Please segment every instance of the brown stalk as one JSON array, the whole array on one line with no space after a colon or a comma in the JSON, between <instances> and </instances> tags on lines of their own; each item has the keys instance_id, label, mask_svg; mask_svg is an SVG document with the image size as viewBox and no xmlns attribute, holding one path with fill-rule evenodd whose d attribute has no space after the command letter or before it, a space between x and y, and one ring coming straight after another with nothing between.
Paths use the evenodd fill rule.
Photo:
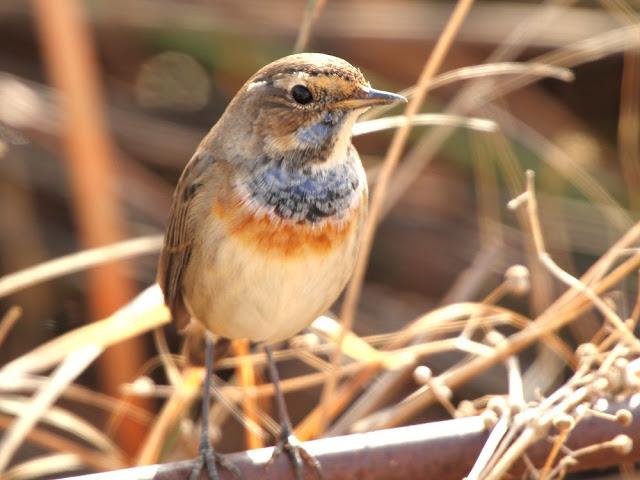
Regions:
<instances>
[{"instance_id":1,"label":"brown stalk","mask_svg":"<svg viewBox=\"0 0 640 480\"><path fill-rule=\"evenodd\" d=\"M531 228L527 221L526 214L520 211L515 211L520 230L526 234L523 243L531 280L531 303L533 314L538 314L543 311L545 306L551 302L553 294L549 277L537 260L535 249L531 236L529 232ZM496 152L499 164L507 180L507 186L512 197L517 195L524 189L523 177L524 172L510 142L500 130L486 139Z\"/></svg>"},{"instance_id":2,"label":"brown stalk","mask_svg":"<svg viewBox=\"0 0 640 480\"><path fill-rule=\"evenodd\" d=\"M161 411L157 416L147 437L141 444L141 448L136 460L136 464L141 465L145 465L157 462L160 457L164 443L169 436L170 431L176 427L178 421L190 407L197 396L200 392L204 375L204 368L188 368L182 373L181 384L173 392L172 397L165 402Z\"/></svg>"},{"instance_id":3,"label":"brown stalk","mask_svg":"<svg viewBox=\"0 0 640 480\"><path fill-rule=\"evenodd\" d=\"M108 135L108 130L102 110L103 100L91 35L78 0L34 0L32 4L45 60L52 82L66 96L61 119L67 153L65 157L71 185L75 215L83 246L90 248L117 242L126 237L123 217L115 198L115 148ZM93 318L100 318L111 313L133 297L135 290L133 285L124 274L124 264L112 263L88 272L88 294ZM117 397L119 385L135 377L136 369L147 355L142 339L136 338L116 346L106 353L99 364L105 391ZM118 442L132 455L144 436L144 429L140 424L127 424L126 434L122 431Z\"/></svg>"},{"instance_id":4,"label":"brown stalk","mask_svg":"<svg viewBox=\"0 0 640 480\"><path fill-rule=\"evenodd\" d=\"M0 320L0 345L2 344L9 333L22 314L22 308L17 306L13 306L8 310Z\"/></svg>"},{"instance_id":5,"label":"brown stalk","mask_svg":"<svg viewBox=\"0 0 640 480\"><path fill-rule=\"evenodd\" d=\"M632 311L630 315L630 320L634 329L640 319L640 270L637 275L637 282L636 293L635 304Z\"/></svg>"},{"instance_id":6,"label":"brown stalk","mask_svg":"<svg viewBox=\"0 0 640 480\"><path fill-rule=\"evenodd\" d=\"M240 361L237 367L236 376L238 380L238 385L242 388L248 388L255 387L256 383L256 373L252 362L245 359ZM257 398L250 396L245 396L242 401L242 408L244 415L247 419L255 424L259 424L259 420ZM245 432L247 446L249 449L262 448L264 445L263 438L252 429L246 427ZM232 343L235 356L243 356L250 353L250 344L248 340L237 340Z\"/></svg>"},{"instance_id":7,"label":"brown stalk","mask_svg":"<svg viewBox=\"0 0 640 480\"><path fill-rule=\"evenodd\" d=\"M307 49L314 21L315 21L324 7L327 0L307 0L303 19L295 43L293 51L297 53L303 52Z\"/></svg>"},{"instance_id":8,"label":"brown stalk","mask_svg":"<svg viewBox=\"0 0 640 480\"><path fill-rule=\"evenodd\" d=\"M570 429L562 429L559 433L554 440L552 449L549 454L544 464L539 476L540 480L546 480L548 477L553 465L554 464L562 446L563 446L568 436L571 431Z\"/></svg>"},{"instance_id":9,"label":"brown stalk","mask_svg":"<svg viewBox=\"0 0 640 480\"><path fill-rule=\"evenodd\" d=\"M530 281L531 285L529 303L534 316L540 314L553 300L555 296L554 287L551 277L538 260L534 243L530 233L531 227L524 212L517 209L516 214L517 221L523 236L523 244L527 267L530 271ZM505 176L508 189L512 196L518 195L524 187L523 183L524 171L511 143L501 130L492 135L483 137L486 143L492 146L501 169ZM565 365L549 352L546 340L537 345L538 356L530 367L535 368L538 362L549 360L545 370L546 374L542 380L535 383L542 391L551 384Z\"/></svg>"}]
</instances>

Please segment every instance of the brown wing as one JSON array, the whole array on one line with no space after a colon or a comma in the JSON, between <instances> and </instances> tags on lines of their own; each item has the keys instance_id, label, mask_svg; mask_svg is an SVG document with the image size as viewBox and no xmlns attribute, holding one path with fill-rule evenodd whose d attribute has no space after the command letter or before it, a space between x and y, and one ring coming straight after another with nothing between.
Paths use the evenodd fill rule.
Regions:
<instances>
[{"instance_id":1,"label":"brown wing","mask_svg":"<svg viewBox=\"0 0 640 480\"><path fill-rule=\"evenodd\" d=\"M196 153L184 169L174 192L163 248L159 260L157 280L164 294L165 302L171 311L173 317L179 328L183 328L189 322L189 316L182 297L182 287L183 277L189 262L194 238L193 203L194 199L201 190L204 176L211 166L213 161L210 156Z\"/></svg>"}]
</instances>

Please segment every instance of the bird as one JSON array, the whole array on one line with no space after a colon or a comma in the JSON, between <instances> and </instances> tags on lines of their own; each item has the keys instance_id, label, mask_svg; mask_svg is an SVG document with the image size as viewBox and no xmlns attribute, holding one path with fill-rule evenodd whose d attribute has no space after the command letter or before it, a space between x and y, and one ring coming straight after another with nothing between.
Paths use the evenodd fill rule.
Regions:
<instances>
[{"instance_id":1,"label":"bird","mask_svg":"<svg viewBox=\"0 0 640 480\"><path fill-rule=\"evenodd\" d=\"M269 376L274 386L281 431L273 456L286 452L291 460L297 480L302 480L306 463L320 476L320 464L304 450L292 431L270 345L288 339L310 325L316 317L326 312L338 297L353 273L368 206L368 190L365 172L351 139L353 126L361 113L372 107L407 101L403 96L372 88L360 70L342 58L319 53L302 53L283 57L259 69L241 88L203 140L184 169L175 188L158 269L158 281L177 327L193 327L205 336L205 378L202 399L202 426L199 454L190 478L195 480L205 468L209 480L218 480L218 466L234 469L212 447L207 430L212 368L216 342L243 338L263 345L267 356Z\"/></svg>"}]
</instances>

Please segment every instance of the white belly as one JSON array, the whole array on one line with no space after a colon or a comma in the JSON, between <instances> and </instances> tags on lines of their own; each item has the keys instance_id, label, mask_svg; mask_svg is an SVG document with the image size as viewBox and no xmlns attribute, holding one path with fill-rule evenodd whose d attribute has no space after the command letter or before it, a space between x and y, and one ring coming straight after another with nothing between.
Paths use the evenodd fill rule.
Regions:
<instances>
[{"instance_id":1,"label":"white belly","mask_svg":"<svg viewBox=\"0 0 640 480\"><path fill-rule=\"evenodd\" d=\"M352 234L342 246L326 253L313 253L297 255L290 259L267 255L233 239L223 240L213 258L202 255L197 261L211 261L210 266L196 269L198 277L189 282L191 286L188 295L191 313L215 335L233 339L246 338L252 341L277 341L289 338L308 326L318 316L328 309L343 289L353 270L357 252L356 234Z\"/></svg>"}]
</instances>

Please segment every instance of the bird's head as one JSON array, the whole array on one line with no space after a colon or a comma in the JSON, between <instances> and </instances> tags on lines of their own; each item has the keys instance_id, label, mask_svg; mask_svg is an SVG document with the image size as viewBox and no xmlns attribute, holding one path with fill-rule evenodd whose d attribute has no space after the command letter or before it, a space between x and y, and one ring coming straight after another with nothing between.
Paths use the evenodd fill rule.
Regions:
<instances>
[{"instance_id":1,"label":"bird's head","mask_svg":"<svg viewBox=\"0 0 640 480\"><path fill-rule=\"evenodd\" d=\"M314 53L304 53L284 57L262 68L242 88L230 106L230 110L241 110L244 118L248 117L247 134L252 136L257 148L268 155L292 166L329 165L345 157L351 138L351 128L360 114L370 107L406 101L404 97L396 94L373 89L358 69L344 60L333 56Z\"/></svg>"}]
</instances>

